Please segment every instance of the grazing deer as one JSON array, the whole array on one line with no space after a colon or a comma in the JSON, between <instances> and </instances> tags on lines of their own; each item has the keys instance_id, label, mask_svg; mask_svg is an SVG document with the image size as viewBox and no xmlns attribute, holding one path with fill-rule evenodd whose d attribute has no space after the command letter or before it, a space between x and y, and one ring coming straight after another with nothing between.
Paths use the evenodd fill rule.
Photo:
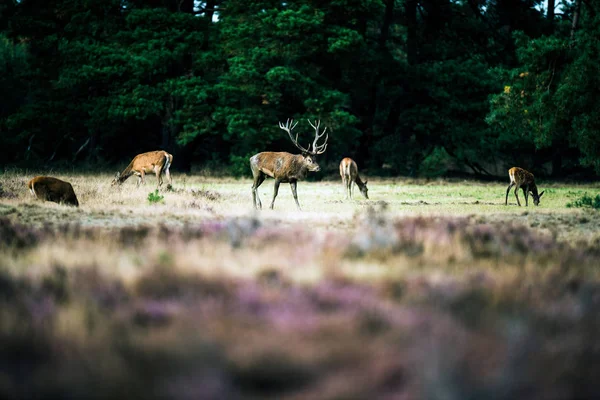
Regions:
<instances>
[{"instance_id":1,"label":"grazing deer","mask_svg":"<svg viewBox=\"0 0 600 400\"><path fill-rule=\"evenodd\" d=\"M506 192L506 196L505 205L507 205L509 192L512 187L515 186L514 192L519 206L521 206L518 196L518 191L520 187L523 190L526 202L526 206L528 206L528 197L530 192L532 194L534 205L538 206L540 199L544 193L544 191L538 195L538 191L533 174L519 167L514 167L508 170L510 182Z\"/></svg>"},{"instance_id":2,"label":"grazing deer","mask_svg":"<svg viewBox=\"0 0 600 400\"><path fill-rule=\"evenodd\" d=\"M267 176L275 178L273 198L269 209L273 209L276 196L277 196L280 183L285 183L289 181L294 199L299 210L300 207L297 196L297 181L305 178L308 172L318 172L320 168L316 161L316 156L325 152L327 146L328 134L323 144L318 145L318 140L326 133L327 127L320 135L319 131L320 121L315 121L315 126L310 120L308 121L315 131L315 137L311 151L309 146L307 150L298 144L298 135L294 138L291 131L297 126L289 118L284 126L280 121L278 126L283 130L287 132L294 145L303 153L296 155L285 152L262 152L255 155L250 158L250 165L254 179L252 190L254 207L261 210L262 206L258 193L258 188L263 182Z\"/></svg>"},{"instance_id":3,"label":"grazing deer","mask_svg":"<svg viewBox=\"0 0 600 400\"><path fill-rule=\"evenodd\" d=\"M360 191L367 200L368 196L367 179L363 182L358 174L358 170L356 162L350 158L346 157L340 163L339 167L340 175L342 179L344 186L346 190L346 198L352 198L353 182L358 186Z\"/></svg>"},{"instance_id":4,"label":"grazing deer","mask_svg":"<svg viewBox=\"0 0 600 400\"><path fill-rule=\"evenodd\" d=\"M71 184L69 183L53 177L41 176L37 176L30 180L27 185L32 195L40 200L66 204L78 207L79 203Z\"/></svg>"},{"instance_id":5,"label":"grazing deer","mask_svg":"<svg viewBox=\"0 0 600 400\"><path fill-rule=\"evenodd\" d=\"M111 184L112 185L121 184L132 175L136 174L138 178L137 187L140 183L145 184L145 174L155 173L159 186L163 184L162 175L163 171L169 182L169 186L171 186L172 182L169 169L172 163L173 156L165 151L160 150L140 154L134 157L133 159L123 172L117 172L115 177Z\"/></svg>"}]
</instances>

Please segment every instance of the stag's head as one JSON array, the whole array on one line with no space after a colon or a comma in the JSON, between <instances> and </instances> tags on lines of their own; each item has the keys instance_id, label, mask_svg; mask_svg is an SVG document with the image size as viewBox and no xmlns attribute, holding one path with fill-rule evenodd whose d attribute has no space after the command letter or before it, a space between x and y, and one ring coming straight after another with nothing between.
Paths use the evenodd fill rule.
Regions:
<instances>
[{"instance_id":1,"label":"stag's head","mask_svg":"<svg viewBox=\"0 0 600 400\"><path fill-rule=\"evenodd\" d=\"M310 143L307 149L303 147L298 143L298 133L294 137L292 134L292 130L298 125L292 120L288 119L285 124L278 122L281 129L287 132L294 145L300 150L304 160L304 164L309 171L316 172L320 170L320 167L317 162L317 156L325 152L327 146L328 134L326 135L327 127L322 133L319 133L320 121L315 121L314 125L309 119L308 121L315 131L315 138L312 144L312 151ZM319 146L318 141L326 134L324 142Z\"/></svg>"},{"instance_id":2,"label":"stag's head","mask_svg":"<svg viewBox=\"0 0 600 400\"><path fill-rule=\"evenodd\" d=\"M320 171L320 167L317 162L315 157L311 154L307 153L303 153L304 161L304 163L307 169L312 172L316 172Z\"/></svg>"}]
</instances>

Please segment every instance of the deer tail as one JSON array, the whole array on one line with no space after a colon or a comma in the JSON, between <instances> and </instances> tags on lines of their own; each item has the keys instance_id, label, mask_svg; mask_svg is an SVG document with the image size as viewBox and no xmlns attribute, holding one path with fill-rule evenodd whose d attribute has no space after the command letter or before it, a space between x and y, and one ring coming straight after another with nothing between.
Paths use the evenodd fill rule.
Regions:
<instances>
[{"instance_id":1,"label":"deer tail","mask_svg":"<svg viewBox=\"0 0 600 400\"><path fill-rule=\"evenodd\" d=\"M163 170L167 170L169 169L172 162L172 155L168 153L165 152L164 154L165 158L165 163L163 169Z\"/></svg>"},{"instance_id":2,"label":"deer tail","mask_svg":"<svg viewBox=\"0 0 600 400\"><path fill-rule=\"evenodd\" d=\"M36 182L32 181L29 186L30 191L33 196L37 197L37 195L35 191L35 186L34 188L35 183Z\"/></svg>"}]
</instances>

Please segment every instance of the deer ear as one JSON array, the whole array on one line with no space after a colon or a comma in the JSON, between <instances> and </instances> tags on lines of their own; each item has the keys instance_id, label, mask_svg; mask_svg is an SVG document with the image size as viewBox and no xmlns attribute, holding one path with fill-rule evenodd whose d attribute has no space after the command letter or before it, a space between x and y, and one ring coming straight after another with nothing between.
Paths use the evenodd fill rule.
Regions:
<instances>
[{"instance_id":1,"label":"deer ear","mask_svg":"<svg viewBox=\"0 0 600 400\"><path fill-rule=\"evenodd\" d=\"M539 194L538 198L541 198L545 191L543 191Z\"/></svg>"},{"instance_id":2,"label":"deer ear","mask_svg":"<svg viewBox=\"0 0 600 400\"><path fill-rule=\"evenodd\" d=\"M364 182L365 186L368 182L368 180L365 180Z\"/></svg>"}]
</instances>

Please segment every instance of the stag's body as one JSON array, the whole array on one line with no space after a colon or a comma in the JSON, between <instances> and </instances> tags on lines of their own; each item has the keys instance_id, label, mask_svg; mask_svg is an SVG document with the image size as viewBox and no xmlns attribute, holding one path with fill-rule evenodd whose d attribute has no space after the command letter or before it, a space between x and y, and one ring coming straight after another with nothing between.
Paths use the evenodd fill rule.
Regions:
<instances>
[{"instance_id":1,"label":"stag's body","mask_svg":"<svg viewBox=\"0 0 600 400\"><path fill-rule=\"evenodd\" d=\"M353 184L355 182L359 189L365 198L368 199L368 194L367 181L362 181L358 173L357 165L355 161L348 157L346 157L340 162L339 169L343 184L346 191L346 198L352 198Z\"/></svg>"},{"instance_id":2,"label":"stag's body","mask_svg":"<svg viewBox=\"0 0 600 400\"><path fill-rule=\"evenodd\" d=\"M32 195L33 195L40 200L66 204L78 207L79 203L72 186L70 183L53 177L42 176L38 176L28 181L28 187Z\"/></svg>"},{"instance_id":3,"label":"stag's body","mask_svg":"<svg viewBox=\"0 0 600 400\"><path fill-rule=\"evenodd\" d=\"M528 197L531 192L535 206L539 205L539 201L544 192L538 194L538 189L536 185L534 175L531 173L519 167L514 167L508 170L510 181L510 183L507 189L506 194L505 205L507 205L509 192L512 187L516 186L514 191L518 206L521 206L518 196L518 191L520 187L523 191L527 207L528 205Z\"/></svg>"},{"instance_id":4,"label":"stag's body","mask_svg":"<svg viewBox=\"0 0 600 400\"><path fill-rule=\"evenodd\" d=\"M280 124L280 128L287 132L294 143L303 153L296 155L285 152L262 152L255 155L250 158L250 165L254 180L252 188L253 200L254 207L257 209L262 209L262 204L258 195L258 187L263 183L267 176L271 177L275 179L273 196L270 208L273 209L275 200L277 196L280 183L290 183L292 193L298 209L300 208L297 196L297 181L302 180L307 176L308 172L318 172L320 168L316 161L316 156L325 152L327 137L324 144L318 146L317 141L325 132L319 135L318 130L319 124L317 121L316 126L311 123L316 132L315 139L313 143L313 151L308 150L298 145L297 140L292 137L291 132L295 126L289 119L286 125Z\"/></svg>"},{"instance_id":5,"label":"stag's body","mask_svg":"<svg viewBox=\"0 0 600 400\"><path fill-rule=\"evenodd\" d=\"M156 175L158 186L162 185L163 181L162 176L163 172L168 179L169 187L172 183L169 169L172 163L173 156L165 151L160 150L140 154L133 158L133 159L123 172L117 174L111 185L121 184L131 176L135 174L138 178L137 185L145 183L144 179L146 174L154 173Z\"/></svg>"}]
</instances>

